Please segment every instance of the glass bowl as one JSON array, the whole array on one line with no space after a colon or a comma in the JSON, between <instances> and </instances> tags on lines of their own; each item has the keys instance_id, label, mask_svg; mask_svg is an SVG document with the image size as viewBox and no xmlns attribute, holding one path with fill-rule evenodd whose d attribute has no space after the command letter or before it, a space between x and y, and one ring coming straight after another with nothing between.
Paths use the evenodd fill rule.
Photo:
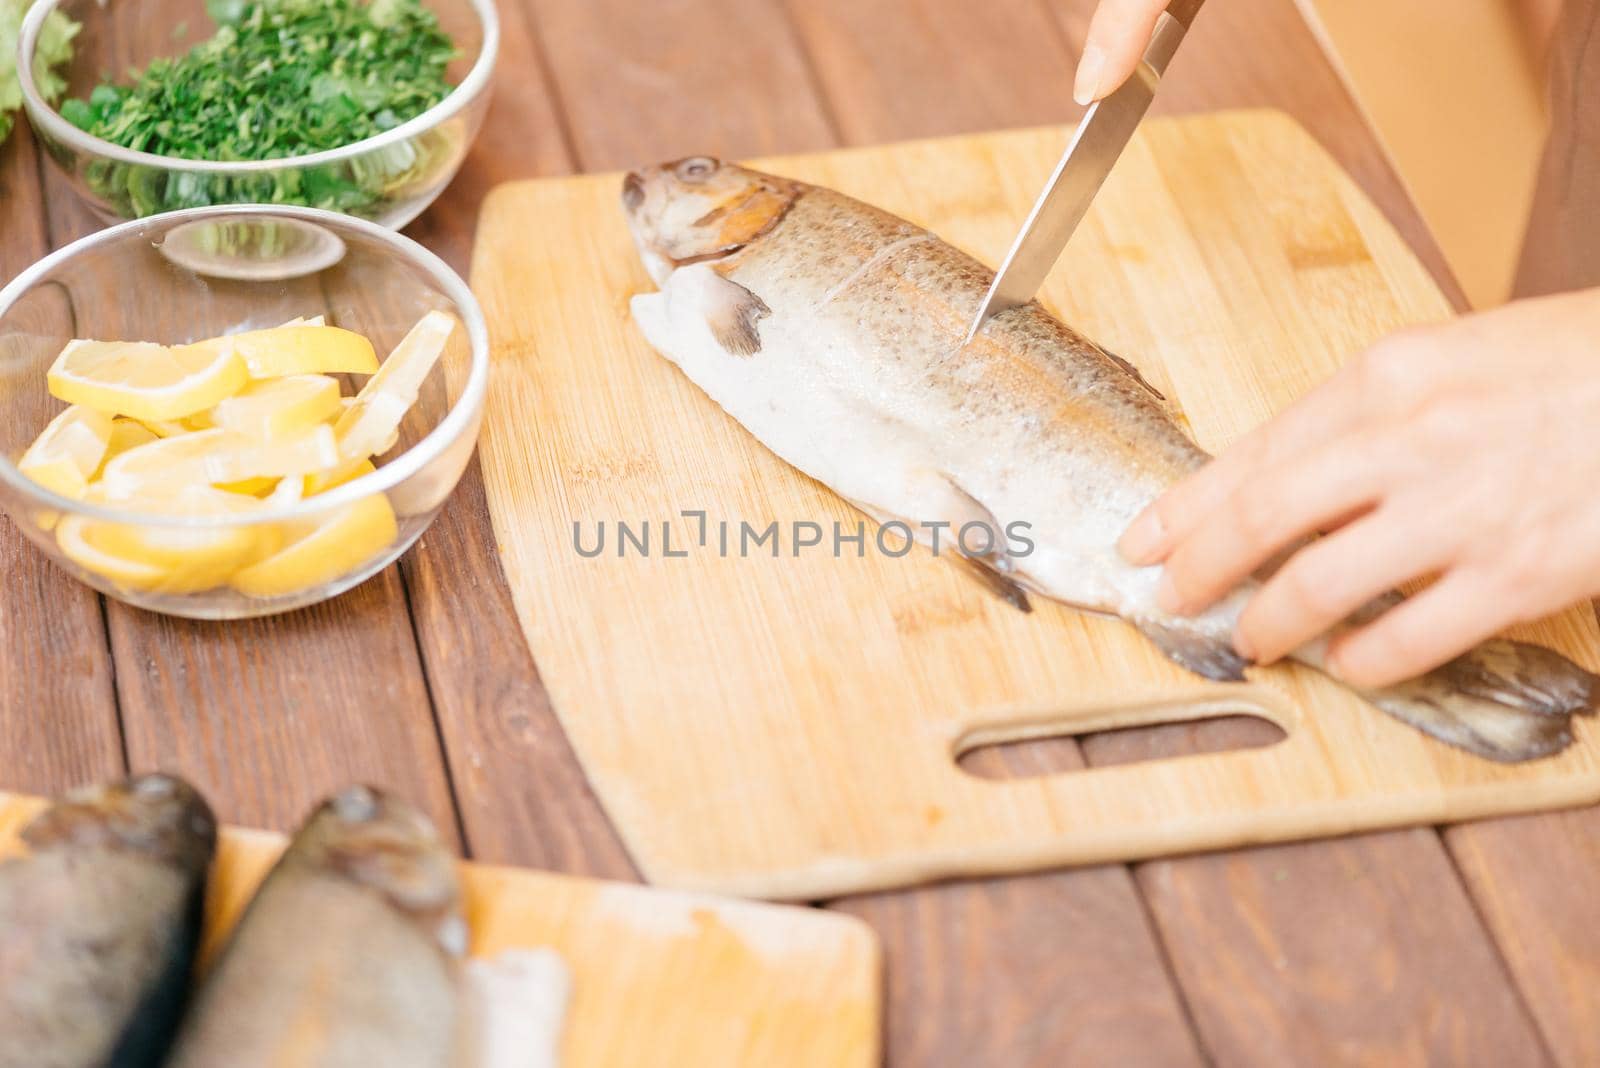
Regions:
<instances>
[{"instance_id":1,"label":"glass bowl","mask_svg":"<svg viewBox=\"0 0 1600 1068\"><path fill-rule=\"evenodd\" d=\"M418 539L457 483L476 444L488 375L488 339L478 304L459 276L418 243L371 222L316 209L247 205L193 209L136 220L90 235L44 258L0 290L0 508L55 563L103 593L141 608L193 618L241 618L287 611L334 596L378 572ZM370 338L381 360L424 314L437 308L457 320L442 357L429 372L392 448L375 459L378 469L288 506L250 499L248 511L182 515L111 508L51 492L22 474L15 461L64 404L48 394L46 372L70 338L183 343L318 315Z\"/></svg>"},{"instance_id":2,"label":"glass bowl","mask_svg":"<svg viewBox=\"0 0 1600 1068\"><path fill-rule=\"evenodd\" d=\"M46 16L57 8L81 25L70 63L61 71L68 85L60 100L85 99L101 81L125 82L128 71L146 67L153 58L179 55L216 31L203 0L36 0L25 17L17 45L17 70L26 114L46 152L103 221L116 222L171 210L230 203L268 203L329 208L365 217L397 230L420 214L454 177L481 125L489 100L489 88L498 48L499 28L494 0L424 0L459 49L446 74L455 88L437 105L390 131L334 149L274 160L235 162L181 159L129 149L90 135L72 124L40 96L29 61Z\"/></svg>"}]
</instances>

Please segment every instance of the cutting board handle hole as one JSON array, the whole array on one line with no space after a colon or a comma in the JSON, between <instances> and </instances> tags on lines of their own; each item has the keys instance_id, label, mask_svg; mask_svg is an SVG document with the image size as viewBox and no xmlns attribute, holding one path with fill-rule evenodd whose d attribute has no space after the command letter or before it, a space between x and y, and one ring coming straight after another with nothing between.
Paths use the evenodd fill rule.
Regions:
<instances>
[{"instance_id":1,"label":"cutting board handle hole","mask_svg":"<svg viewBox=\"0 0 1600 1068\"><path fill-rule=\"evenodd\" d=\"M1094 768L1165 760L1185 756L1266 748L1284 741L1289 735L1279 723L1253 707L1218 709L1198 718L1175 714L1171 720L1114 728L1073 729L1070 725L1017 724L1012 728L987 728L964 737L955 757L958 768L974 777L996 781L1035 779Z\"/></svg>"}]
</instances>

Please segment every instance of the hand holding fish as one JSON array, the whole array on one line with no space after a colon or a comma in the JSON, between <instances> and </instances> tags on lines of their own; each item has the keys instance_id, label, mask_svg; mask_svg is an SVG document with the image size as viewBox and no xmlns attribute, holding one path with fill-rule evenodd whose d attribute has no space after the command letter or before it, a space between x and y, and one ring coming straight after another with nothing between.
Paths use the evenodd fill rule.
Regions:
<instances>
[{"instance_id":1,"label":"hand holding fish","mask_svg":"<svg viewBox=\"0 0 1600 1068\"><path fill-rule=\"evenodd\" d=\"M1402 582L1437 574L1429 589L1334 639L1328 658L1332 671L1357 687L1383 686L1436 667L1511 623L1538 618L1600 591L1600 456L1594 445L1600 405L1600 289L1516 303L1494 311L1392 336L1361 355L1324 384L1161 496L1123 534L1118 548L1134 564L1166 564L1158 595L1163 608L1184 615L1199 612L1310 534L1338 528L1298 549L1251 598L1238 621L1233 643L1240 653L1262 663L1279 659Z\"/></svg>"}]
</instances>

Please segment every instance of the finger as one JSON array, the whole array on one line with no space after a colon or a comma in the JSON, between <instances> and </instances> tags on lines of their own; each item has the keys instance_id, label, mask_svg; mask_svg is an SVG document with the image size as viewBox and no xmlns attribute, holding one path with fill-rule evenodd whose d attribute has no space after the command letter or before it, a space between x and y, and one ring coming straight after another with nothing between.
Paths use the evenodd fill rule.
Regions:
<instances>
[{"instance_id":1,"label":"finger","mask_svg":"<svg viewBox=\"0 0 1600 1068\"><path fill-rule=\"evenodd\" d=\"M1504 606L1505 598L1496 595L1496 586L1480 572L1452 572L1421 593L1384 613L1373 623L1335 639L1330 645L1327 666L1336 677L1359 689L1374 689L1417 677L1473 647L1513 621Z\"/></svg>"},{"instance_id":2,"label":"finger","mask_svg":"<svg viewBox=\"0 0 1600 1068\"><path fill-rule=\"evenodd\" d=\"M1102 0L1093 15L1078 68L1074 91L1075 101L1085 106L1106 96L1117 88L1133 73L1149 42L1160 14L1166 8L1166 0Z\"/></svg>"},{"instance_id":3,"label":"finger","mask_svg":"<svg viewBox=\"0 0 1600 1068\"><path fill-rule=\"evenodd\" d=\"M1260 468L1284 464L1368 419L1371 406L1364 405L1351 375L1341 372L1238 440L1213 461L1177 483L1137 516L1117 544L1128 562L1146 566L1161 561L1218 507L1258 476Z\"/></svg>"},{"instance_id":4,"label":"finger","mask_svg":"<svg viewBox=\"0 0 1600 1068\"><path fill-rule=\"evenodd\" d=\"M1385 435L1354 445L1346 437L1296 459L1259 470L1255 479L1239 488L1222 507L1212 509L1187 538L1177 544L1167 558L1159 591L1159 603L1166 612L1188 614L1200 611L1237 586L1265 562L1296 539L1314 533L1320 526L1379 499L1387 484L1394 451Z\"/></svg>"},{"instance_id":5,"label":"finger","mask_svg":"<svg viewBox=\"0 0 1600 1068\"><path fill-rule=\"evenodd\" d=\"M1240 654L1258 663L1272 663L1336 626L1362 607L1406 581L1439 569L1448 560L1450 540L1444 528L1420 511L1381 508L1336 534L1312 543L1295 554L1252 598L1239 619L1234 644Z\"/></svg>"}]
</instances>

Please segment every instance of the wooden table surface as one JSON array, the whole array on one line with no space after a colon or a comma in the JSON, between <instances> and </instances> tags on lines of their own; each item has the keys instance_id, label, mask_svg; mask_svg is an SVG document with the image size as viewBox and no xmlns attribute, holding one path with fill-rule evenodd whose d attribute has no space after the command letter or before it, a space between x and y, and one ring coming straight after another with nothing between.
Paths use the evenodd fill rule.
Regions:
<instances>
[{"instance_id":1,"label":"wooden table surface","mask_svg":"<svg viewBox=\"0 0 1600 1068\"><path fill-rule=\"evenodd\" d=\"M887 1052L893 1065L1600 1064L1600 810L1588 810L883 893L825 903L869 921L882 937L888 964ZM195 780L227 822L284 829L327 791L356 779L389 785L420 801L472 857L628 880L638 877L575 765L513 617L475 465L436 523L399 565L333 602L276 619L217 625L157 617L104 600L51 567L8 521L0 521L0 788L45 793L134 769L171 768ZM504 35L495 101L485 129L455 185L408 231L465 273L479 200L506 179L599 170L703 152L734 157L1074 119L1070 79L1092 4L1086 0L502 0ZM1379 147L1291 0L1221 0L1209 6L1161 92L1160 112L1267 104L1290 112L1352 172L1458 301L1460 297ZM96 225L40 156L24 127L0 151L0 280ZM1251 728L1228 721L1035 744L973 758L974 770L998 776L1238 744Z\"/></svg>"}]
</instances>

